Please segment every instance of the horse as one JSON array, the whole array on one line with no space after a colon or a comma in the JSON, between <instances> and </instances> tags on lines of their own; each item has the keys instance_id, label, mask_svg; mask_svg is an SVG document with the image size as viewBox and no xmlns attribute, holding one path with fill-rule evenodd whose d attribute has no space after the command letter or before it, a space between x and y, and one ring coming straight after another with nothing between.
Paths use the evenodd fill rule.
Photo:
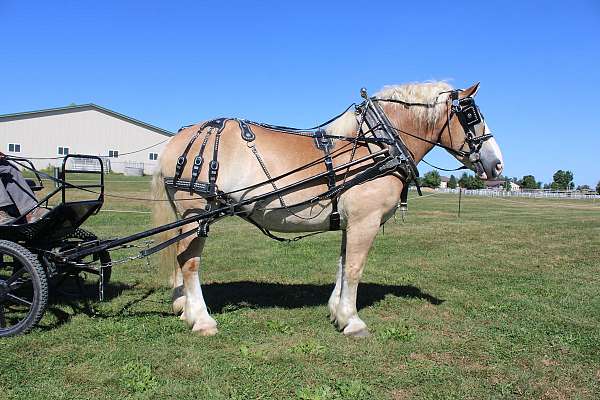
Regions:
<instances>
[{"instance_id":1,"label":"horse","mask_svg":"<svg viewBox=\"0 0 600 400\"><path fill-rule=\"evenodd\" d=\"M177 171L178 158L188 148L190 154L197 154L204 146L211 150L219 139L218 176L212 176L213 182L232 204L257 195L263 195L259 201L241 206L241 216L266 231L294 233L329 230L334 204L338 208L341 245L334 288L328 301L330 319L344 335L360 337L369 335L368 327L357 313L357 291L370 248L381 225L396 212L403 189L408 182L395 172L364 181L340 193L336 199L318 197L329 188L324 162L313 162L323 158L323 151L315 146L314 138L307 135L293 134L276 127L250 123L251 132L245 132L239 120L230 119L224 121L220 137L207 133L206 124L201 123L183 128L171 138L161 154L152 184L155 201L154 221L158 225L205 212L211 205L211 197L192 195L190 191L165 184L165 178L178 174L189 181L195 172L199 181L209 182L212 166L195 171L192 162ZM452 118L460 101L473 100L479 89L479 82L463 90L454 90L448 83L441 81L386 86L374 96L417 164L436 145L444 148L482 179L498 178L503 169L503 158L499 147L483 118L474 124L470 140L461 118ZM199 276L203 248L207 238L203 235L191 235L164 250L161 265L172 269L173 311L199 335L209 336L218 333L216 321L210 316L203 297ZM332 153L333 164L340 165L366 157L363 161L334 172L337 181L350 179L377 161L366 156L387 146L375 143L348 143L334 139L334 148L342 151ZM324 127L326 133L336 137L355 137L362 134L356 111L351 108ZM292 184L318 174L324 177L296 186ZM293 189L268 196L272 191L291 184ZM267 179L276 176L282 177L277 182ZM199 227L190 223L190 230Z\"/></svg>"}]
</instances>

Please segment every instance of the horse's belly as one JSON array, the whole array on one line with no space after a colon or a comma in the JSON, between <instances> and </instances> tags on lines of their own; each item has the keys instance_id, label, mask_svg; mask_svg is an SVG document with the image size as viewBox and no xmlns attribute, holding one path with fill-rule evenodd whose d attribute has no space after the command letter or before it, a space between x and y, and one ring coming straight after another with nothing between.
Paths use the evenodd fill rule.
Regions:
<instances>
[{"instance_id":1,"label":"horse's belly","mask_svg":"<svg viewBox=\"0 0 600 400\"><path fill-rule=\"evenodd\" d=\"M329 226L329 217L331 213L331 208L330 204L317 203L308 206L294 207L284 207L278 202L273 202L266 206L258 203L249 217L260 226L266 229L278 232L288 232L292 233L303 232L310 232L324 230L328 230Z\"/></svg>"}]
</instances>

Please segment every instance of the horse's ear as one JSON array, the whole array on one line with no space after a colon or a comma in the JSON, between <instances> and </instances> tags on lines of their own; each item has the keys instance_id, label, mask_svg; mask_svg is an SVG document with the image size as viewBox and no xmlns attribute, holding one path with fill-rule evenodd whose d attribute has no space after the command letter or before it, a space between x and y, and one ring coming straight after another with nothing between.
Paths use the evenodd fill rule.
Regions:
<instances>
[{"instance_id":1,"label":"horse's ear","mask_svg":"<svg viewBox=\"0 0 600 400\"><path fill-rule=\"evenodd\" d=\"M473 97L477 94L478 91L480 86L480 82L478 82L466 89L462 90L461 91L459 95L460 98Z\"/></svg>"}]
</instances>

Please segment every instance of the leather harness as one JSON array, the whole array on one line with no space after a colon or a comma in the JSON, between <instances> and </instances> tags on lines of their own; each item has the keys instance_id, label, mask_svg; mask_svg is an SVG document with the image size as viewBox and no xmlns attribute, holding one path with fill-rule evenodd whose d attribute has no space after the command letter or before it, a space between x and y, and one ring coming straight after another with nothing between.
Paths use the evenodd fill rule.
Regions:
<instances>
[{"instance_id":1,"label":"leather harness","mask_svg":"<svg viewBox=\"0 0 600 400\"><path fill-rule=\"evenodd\" d=\"M401 131L392 125L376 98L369 98L363 88L360 95L366 100L355 108L359 125L357 138L327 134L323 127L348 111L308 131L294 128L272 125L239 119L227 118L220 118L204 122L191 138L177 161L175 175L164 179L165 185L176 190L186 190L206 198L209 202L206 211L211 214L211 204L224 206L221 215L235 215L240 213L240 206L251 203L248 199L236 204L230 204L227 194L219 190L216 184L219 170L218 152L221 134L228 121L236 121L239 125L241 137L252 151L267 178L266 182L243 189L243 190L269 183L273 187L273 191L257 197L262 199L272 195L277 195L283 208L295 215L290 208L307 204L326 199L331 199L332 211L329 218L329 230L340 230L340 215L338 209L338 196L351 187L390 173L396 173L404 183L399 206L404 210L407 205L409 182L414 181L420 196L421 192L417 180L419 174L412 154L396 131ZM283 188L277 186L276 181L284 176L308 167L304 166L281 176L273 178L256 147L256 136L251 128L251 124L276 131L313 138L315 146L324 153L322 159L327 171ZM332 152L335 146L334 140L346 140L364 144L375 144L386 150L387 155L383 160L377 161L384 151L370 154L375 163L353 177L340 183L336 182L336 171L356 164L352 160L346 164L334 166ZM459 150L453 152L468 155L472 162L481 164L479 157L479 151L483 142L492 135L475 136L474 126L482 121L481 115L472 98L458 99L458 91L452 91L450 97L452 101L452 115L456 114L465 132L465 142L469 147L469 153ZM283 194L306 182L322 178L326 178L328 190L314 198L289 206L284 202ZM190 181L180 179L186 164L188 154L193 144L203 132L206 132L198 153L193 162ZM204 152L211 134L215 135L212 158L208 165L208 182L199 182L198 177L204 163ZM217 218L211 218L201 221L198 230L198 236L207 236L209 224ZM282 241L291 241L274 236L267 230L261 227L246 214L241 216L255 225L269 237ZM372 137L365 136L372 133Z\"/></svg>"}]
</instances>

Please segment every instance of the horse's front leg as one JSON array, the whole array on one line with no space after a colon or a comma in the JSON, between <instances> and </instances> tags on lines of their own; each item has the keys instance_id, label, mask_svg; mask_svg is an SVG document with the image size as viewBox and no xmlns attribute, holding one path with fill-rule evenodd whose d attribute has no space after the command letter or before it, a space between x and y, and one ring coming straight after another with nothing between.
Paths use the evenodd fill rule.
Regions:
<instances>
[{"instance_id":1,"label":"horse's front leg","mask_svg":"<svg viewBox=\"0 0 600 400\"><path fill-rule=\"evenodd\" d=\"M371 215L373 216L356 221L349 220L345 235L346 237L346 245L345 258L342 258L341 289L339 301L335 314L335 320L338 327L346 335L359 337L368 335L369 334L366 324L359 318L356 305L358 285L363 272L369 250L378 231L381 218L380 215Z\"/></svg>"},{"instance_id":2,"label":"horse's front leg","mask_svg":"<svg viewBox=\"0 0 600 400\"><path fill-rule=\"evenodd\" d=\"M209 314L203 296L200 283L199 274L201 255L205 242L205 238L197 237L191 237L180 241L177 246L177 260L180 267L183 280L183 292L185 299L185 304L181 319L185 320L192 330L204 336L214 335L218 332L216 321Z\"/></svg>"},{"instance_id":3,"label":"horse's front leg","mask_svg":"<svg viewBox=\"0 0 600 400\"><path fill-rule=\"evenodd\" d=\"M338 269L336 275L336 279L334 288L331 294L329 299L328 304L330 319L334 323L336 319L337 308L339 304L341 292L342 284L342 277L344 269L345 258L346 254L346 233L345 229L342 233L342 239L341 246L340 255L338 263Z\"/></svg>"}]
</instances>

